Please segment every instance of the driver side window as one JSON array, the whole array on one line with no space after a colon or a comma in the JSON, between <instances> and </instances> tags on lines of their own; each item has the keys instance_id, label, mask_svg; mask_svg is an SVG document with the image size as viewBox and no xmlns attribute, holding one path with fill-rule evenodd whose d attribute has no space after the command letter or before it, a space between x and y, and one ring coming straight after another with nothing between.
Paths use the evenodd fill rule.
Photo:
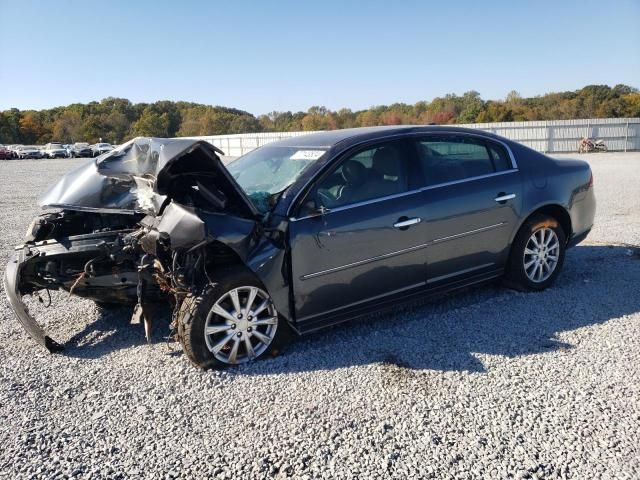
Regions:
<instances>
[{"instance_id":1,"label":"driver side window","mask_svg":"<svg viewBox=\"0 0 640 480\"><path fill-rule=\"evenodd\" d=\"M413 183L410 173L410 164L404 142L400 141L393 141L366 148L346 158L317 185L315 192L316 205L320 207L333 208L345 206L401 193L408 191Z\"/></svg>"}]
</instances>

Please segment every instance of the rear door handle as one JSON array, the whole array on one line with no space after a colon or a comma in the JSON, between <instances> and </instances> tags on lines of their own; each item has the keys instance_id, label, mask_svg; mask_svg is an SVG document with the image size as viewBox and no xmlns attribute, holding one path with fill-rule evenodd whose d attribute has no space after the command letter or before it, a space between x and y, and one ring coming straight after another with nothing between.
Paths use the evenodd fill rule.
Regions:
<instances>
[{"instance_id":1,"label":"rear door handle","mask_svg":"<svg viewBox=\"0 0 640 480\"><path fill-rule=\"evenodd\" d=\"M506 194L501 192L498 195L494 200L499 203L508 201L509 200L514 199L516 196L516 194Z\"/></svg>"},{"instance_id":2,"label":"rear door handle","mask_svg":"<svg viewBox=\"0 0 640 480\"><path fill-rule=\"evenodd\" d=\"M393 227L397 229L405 229L413 225L420 223L422 219L418 217L410 218L402 217L397 222L393 224Z\"/></svg>"}]
</instances>

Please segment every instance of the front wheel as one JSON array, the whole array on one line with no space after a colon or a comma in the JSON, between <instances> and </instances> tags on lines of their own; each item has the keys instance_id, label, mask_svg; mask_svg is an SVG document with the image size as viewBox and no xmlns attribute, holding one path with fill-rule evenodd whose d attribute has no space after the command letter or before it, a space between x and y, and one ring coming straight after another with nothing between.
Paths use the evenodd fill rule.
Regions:
<instances>
[{"instance_id":1,"label":"front wheel","mask_svg":"<svg viewBox=\"0 0 640 480\"><path fill-rule=\"evenodd\" d=\"M217 284L206 286L199 296L189 296L184 300L180 310L179 335L186 355L193 364L201 368L221 367L249 362L270 355L277 354L289 338L289 328L286 322L280 318L268 293L252 274L241 270L226 272Z\"/></svg>"},{"instance_id":2,"label":"front wheel","mask_svg":"<svg viewBox=\"0 0 640 480\"><path fill-rule=\"evenodd\" d=\"M559 274L564 261L566 242L566 234L556 219L547 215L535 215L524 223L517 235L513 244L506 275L507 284L519 290L528 291L538 291L549 287L555 280Z\"/></svg>"}]
</instances>

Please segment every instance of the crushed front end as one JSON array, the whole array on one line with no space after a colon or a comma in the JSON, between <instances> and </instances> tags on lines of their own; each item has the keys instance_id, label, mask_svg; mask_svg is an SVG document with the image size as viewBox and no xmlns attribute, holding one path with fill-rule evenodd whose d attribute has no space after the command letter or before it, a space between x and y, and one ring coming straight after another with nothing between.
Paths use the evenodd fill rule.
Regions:
<instances>
[{"instance_id":1,"label":"crushed front end","mask_svg":"<svg viewBox=\"0 0 640 480\"><path fill-rule=\"evenodd\" d=\"M5 272L4 284L6 295L18 319L28 334L52 353L63 347L47 335L29 312L22 299L24 295L35 294L42 290L61 290L104 304L136 304L132 321L143 320L148 339L152 319L163 309L179 310L181 300L199 286L211 282L209 275L213 268L223 268L225 264L245 262L249 251L265 239L258 234L257 212L226 170L217 154L221 152L207 142L185 139L161 139L137 138L67 174L44 194L40 202L43 207L60 209L36 218L29 227L24 244L15 248Z\"/></svg>"},{"instance_id":2,"label":"crushed front end","mask_svg":"<svg viewBox=\"0 0 640 480\"><path fill-rule=\"evenodd\" d=\"M6 295L21 324L34 339L50 351L58 351L63 347L45 334L28 310L22 299L23 295L33 294L43 290L62 290L103 303L135 304L138 279L137 269L138 255L128 235L133 232L139 216L104 214L70 211L63 211L39 216L30 226L25 243L17 247L10 258L5 272L4 285Z\"/></svg>"}]
</instances>

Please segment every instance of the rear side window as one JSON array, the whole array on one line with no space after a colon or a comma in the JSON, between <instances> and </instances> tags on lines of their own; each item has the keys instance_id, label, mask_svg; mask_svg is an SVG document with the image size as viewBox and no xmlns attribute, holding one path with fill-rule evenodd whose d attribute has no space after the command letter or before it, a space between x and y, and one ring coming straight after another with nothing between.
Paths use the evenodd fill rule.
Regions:
<instances>
[{"instance_id":1,"label":"rear side window","mask_svg":"<svg viewBox=\"0 0 640 480\"><path fill-rule=\"evenodd\" d=\"M480 138L461 135L435 135L419 139L417 144L420 161L426 180L427 186L462 180L507 170L511 168L510 159L505 149L500 145L485 141Z\"/></svg>"}]
</instances>

